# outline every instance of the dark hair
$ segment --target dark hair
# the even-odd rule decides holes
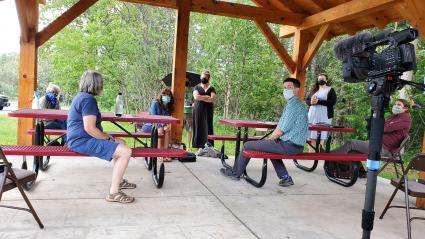
[[[288,82],[292,82],[294,84],[295,88],[300,88],[301,85],[300,81],[294,78],[291,78],[290,77],[286,78],[283,82],[283,83]]]
[[[170,89],[168,88],[164,88],[157,97],[156,99],[159,103],[162,108],[165,108],[165,104],[163,103],[162,98],[163,95],[167,95],[171,98],[169,103],[166,106],[169,112],[172,113],[173,111],[174,100],[173,95]]]
[[[410,105],[408,101],[404,99],[399,99],[395,100],[398,101],[402,103],[405,108],[410,109]]]
[[[314,84],[311,89],[309,95],[311,96],[316,93],[319,89],[318,77],[320,76],[324,76],[325,77],[327,82],[326,85],[329,86],[330,84],[330,82],[327,74],[323,73],[319,73],[316,79]]]

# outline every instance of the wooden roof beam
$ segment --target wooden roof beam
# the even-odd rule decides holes
[[[277,10],[272,10],[260,7],[256,7],[242,4],[211,0],[192,0],[192,3],[190,11],[208,14],[251,20],[261,20],[273,23],[289,25],[299,25],[307,15]],[[170,8],[176,8],[176,0],[120,0],[127,2],[138,3]]]
[[[293,74],[295,71],[295,63],[284,47],[280,42],[278,38],[273,32],[267,24],[267,23],[263,21],[258,20],[254,22],[256,23],[256,24],[268,41],[273,48],[276,53],[288,69],[289,73]]]
[[[332,24],[325,24],[327,25],[322,25],[319,31],[310,45],[309,45],[308,49],[303,58],[301,71],[305,71],[313,58],[315,54],[320,47],[322,43],[325,39],[330,29],[331,25]]]
[[[37,34],[37,46],[41,46],[42,45],[48,40],[79,16],[83,13],[94,4],[98,1],[96,0],[81,0],[75,4],[60,16],[57,18]]]

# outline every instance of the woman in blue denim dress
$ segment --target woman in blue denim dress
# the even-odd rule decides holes
[[[113,169],[111,186],[108,194],[105,201],[111,202],[128,203],[134,202],[134,198],[125,194],[121,189],[131,189],[136,188],[136,184],[130,183],[122,178],[127,168],[132,152],[122,139],[115,138],[103,132],[101,124],[101,116],[95,96],[101,95],[103,88],[103,79],[100,73],[88,70],[84,73],[80,80],[79,87],[79,93],[74,97],[69,110],[67,122],[67,143],[69,148],[73,151],[83,154],[96,157],[113,162]]]

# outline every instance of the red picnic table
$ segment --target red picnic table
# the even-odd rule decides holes
[[[241,142],[246,142],[248,139],[248,128],[252,128],[275,129],[277,126],[277,122],[265,121],[252,120],[230,119],[221,119],[218,121],[222,124],[237,127],[236,140],[235,155],[235,159],[237,158],[240,152]],[[314,125],[309,125],[309,131],[317,131],[318,136],[318,140],[316,140],[316,145],[311,145],[311,143],[307,142],[315,151],[317,153],[321,153],[320,141],[321,139],[321,132],[325,131],[329,132],[328,137],[324,139],[326,143],[326,147],[325,152],[330,152],[330,146],[332,139],[332,134],[330,134],[334,132],[345,133],[351,133],[355,132],[355,128],[349,128],[338,126],[320,124]],[[317,167],[318,163],[317,159],[313,161],[313,165],[309,167],[299,164],[298,160],[293,160],[296,166],[301,169],[308,172],[313,172]],[[332,176],[334,175],[328,175],[325,169],[326,176],[332,181],[341,185],[346,186],[352,183],[353,180],[347,183]],[[222,158],[222,165],[227,168],[231,168],[230,164],[229,166]],[[273,132],[271,131],[261,138],[262,139],[266,138],[266,137]],[[324,167],[326,168],[329,162],[325,161]],[[244,135],[242,139],[242,128],[244,128]]]
[[[102,112],[101,117],[102,121],[109,121],[111,122],[145,147],[147,147],[146,143],[142,141],[135,135],[119,124],[123,122],[138,123],[152,123],[154,126],[151,133],[151,148],[157,148],[158,144],[158,133],[155,125],[156,123],[175,124],[179,123],[179,119],[169,116],[163,116],[143,114],[134,115],[126,114],[120,116],[116,116],[111,112]],[[20,109],[7,113],[11,117],[26,118],[60,120],[66,120],[68,115],[68,110],[40,109]],[[152,170],[154,182],[158,188],[162,186],[161,177],[163,180],[164,166],[162,162],[159,171],[159,177],[158,179],[157,158],[145,158],[145,162],[148,169]],[[42,120],[37,120],[35,132],[35,145],[44,145],[44,125]],[[46,169],[49,161],[47,157],[43,162],[43,156],[34,156],[33,169],[37,175],[39,168]],[[24,158],[23,168],[26,168],[26,162]]]

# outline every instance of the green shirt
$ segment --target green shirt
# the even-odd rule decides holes
[[[279,138],[283,141],[289,141],[296,145],[303,146],[306,142],[308,135],[308,112],[306,107],[303,102],[302,102],[295,96],[288,100],[288,104],[284,109],[280,118],[277,128],[283,131],[283,135]]]

